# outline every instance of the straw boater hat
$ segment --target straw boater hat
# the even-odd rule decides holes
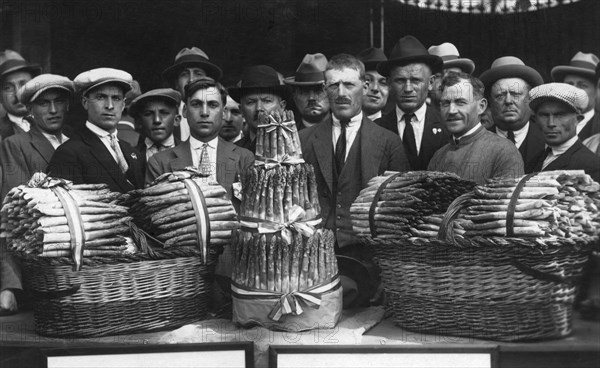
[[[222,70],[217,66],[209,61],[209,58],[205,52],[195,46],[191,48],[185,48],[179,51],[174,60],[174,64],[164,70],[162,74],[163,79],[169,83],[173,82],[177,76],[178,72],[183,68],[187,66],[197,66],[205,70],[207,75],[217,81],[222,77]]]
[[[549,83],[547,84],[543,84],[530,90],[529,95],[530,100],[529,105],[531,109],[535,112],[541,104],[547,101],[559,101],[570,107],[573,111],[580,115],[587,106],[588,104],[588,96],[584,91],[574,86],[564,83]]]
[[[427,50],[418,39],[410,35],[402,38],[395,45],[387,61],[382,62],[377,65],[377,71],[384,76],[388,76],[392,68],[396,66],[401,66],[413,63],[423,63],[429,66],[434,74],[442,71],[442,59],[435,55],[430,55]]]
[[[0,53],[0,79],[10,73],[21,70],[25,70],[31,73],[34,77],[40,74],[42,70],[41,66],[37,64],[33,64],[29,63],[18,53],[12,50],[6,49]]]
[[[264,91],[278,95],[286,100],[288,91],[286,86],[281,84],[277,71],[271,67],[266,65],[257,65],[244,68],[241,75],[240,82],[235,87],[231,87],[228,91],[231,96],[234,100],[239,101],[242,95],[247,92],[256,91]]]
[[[489,93],[492,85],[498,80],[506,78],[520,78],[526,81],[533,87],[543,84],[543,79],[538,71],[528,66],[526,66],[522,60],[513,56],[505,56],[499,58],[494,61],[489,69],[482,73],[479,78],[484,84],[486,93]]]
[[[131,90],[133,78],[129,73],[118,69],[108,68],[97,68],[82,73],[75,77],[74,81],[77,91],[82,95],[86,95],[90,90],[107,83],[116,84],[122,87],[124,94]]]
[[[448,68],[456,67],[460,69],[465,73],[472,74],[475,69],[475,65],[473,61],[467,58],[461,58],[457,48],[452,43],[446,42],[440,45],[436,45],[432,46],[428,49],[429,54],[439,56],[443,61],[443,68],[447,69]]]
[[[28,104],[34,101],[44,92],[51,89],[57,89],[65,91],[71,94],[74,92],[74,83],[66,77],[52,74],[42,74],[30,80],[18,89],[17,93],[17,97],[20,102],[24,104]]]
[[[365,67],[365,71],[369,71],[376,70],[379,63],[383,62],[388,60],[381,48],[376,48],[372,47],[364,50],[359,53],[356,57],[364,63]]]
[[[566,75],[573,74],[581,76],[591,80],[595,82],[595,71],[596,67],[599,63],[599,58],[595,54],[578,52],[571,60],[569,66],[556,66],[551,71],[551,77],[556,82],[562,82]]]
[[[144,102],[148,100],[165,100],[171,102],[169,103],[176,107],[179,107],[181,100],[181,94],[177,91],[170,88],[164,88],[158,89],[151,90],[145,93],[140,95],[134,99],[131,103],[129,107],[129,114],[133,116],[137,115]]]
[[[303,59],[294,76],[283,79],[284,84],[295,86],[305,86],[320,85],[324,83],[324,73],[327,63],[326,57],[320,53],[314,54],[306,54]]]

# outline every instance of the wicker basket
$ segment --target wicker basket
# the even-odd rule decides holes
[[[113,258],[97,257],[86,258],[80,271],[73,271],[73,262],[67,258],[50,258],[26,257],[22,259],[25,288],[33,294],[35,327],[37,334],[58,337],[84,337],[143,332],[169,328],[174,328],[206,318],[211,295],[214,260],[203,266],[198,251],[176,250],[153,257],[145,256]]]

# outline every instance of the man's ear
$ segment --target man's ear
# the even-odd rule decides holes
[[[187,120],[187,103],[184,103],[182,111],[183,118],[184,116]],[[181,120],[181,115],[177,115],[180,117],[180,122]]]
[[[480,99],[480,100],[478,104],[478,114],[483,114],[485,111],[487,107],[488,102],[487,101],[485,98]]]
[[[88,99],[84,96],[81,97],[81,101],[83,108],[87,111],[88,109]]]
[[[182,119],[182,116],[180,114],[176,114],[174,121],[174,126],[179,126]]]
[[[283,99],[281,99],[280,104],[282,110],[285,110],[287,103],[287,101]]]
[[[428,91],[432,91],[433,89],[435,79],[435,75],[430,75],[428,79],[428,85],[427,87]]]

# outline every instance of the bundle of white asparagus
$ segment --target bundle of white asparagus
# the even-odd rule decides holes
[[[36,173],[28,185],[21,185],[10,190],[4,199],[1,211],[0,237],[4,237],[10,249],[45,257],[59,257],[72,256],[71,231],[73,226],[83,227],[83,256],[115,256],[137,251],[133,242],[129,237],[129,223],[132,219],[128,214],[127,208],[118,204],[122,198],[123,194],[110,191],[106,184],[86,184],[74,185],[67,181],[47,177],[41,173]],[[56,191],[57,186],[61,187],[73,201],[79,215],[73,216],[73,211],[63,208],[63,204]]]
[[[126,203],[130,205],[130,211],[137,225],[151,235],[159,239],[167,247],[175,246],[180,247],[186,246],[193,247],[198,247],[198,235],[202,221],[197,218],[197,210],[200,217],[202,213],[207,214],[210,228],[210,246],[230,244],[231,238],[231,231],[240,227],[235,211],[225,189],[217,183],[208,181],[203,177],[192,171],[180,171],[161,175],[150,187],[129,192],[130,198]],[[194,195],[188,191],[194,188],[186,185],[186,180],[191,180],[197,185],[204,199],[196,204],[192,202]],[[196,211],[193,206],[197,206]]]
[[[557,171],[540,172],[528,180],[519,194],[514,211],[514,237],[578,237],[584,234],[593,235],[598,234],[598,202],[600,185],[581,170]],[[514,179],[490,180],[486,186],[478,186],[474,191],[474,198],[467,201],[467,205],[461,211],[461,217],[470,221],[461,223],[466,231],[463,236],[507,236],[507,217],[509,204],[520,178]]]
[[[302,151],[294,116],[293,111],[283,111],[280,113],[276,111],[271,114],[260,113],[258,117],[259,122],[257,131],[256,142],[256,159],[275,162],[280,162],[297,163],[302,162]]]
[[[350,209],[354,231],[360,236],[371,236],[374,229],[377,237],[390,239],[415,236],[420,237],[435,237],[443,215],[452,201],[459,196],[472,190],[476,183],[464,180],[452,173],[438,172],[419,171],[401,173],[385,171],[384,175],[372,178],[353,203]],[[380,188],[387,181],[385,187],[381,190],[377,199],[375,197]],[[373,206],[372,217],[370,213]]]

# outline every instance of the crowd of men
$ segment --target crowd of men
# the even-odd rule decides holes
[[[293,76],[285,78],[271,66],[257,65],[244,68],[237,85],[226,89],[220,82],[224,72],[198,47],[183,48],[161,75],[168,87],[143,92],[128,72],[108,67],[83,71],[72,80],[65,76],[42,73],[41,68],[10,49],[0,53],[1,105],[7,114],[0,119],[1,198],[13,187],[27,182],[36,170],[79,183],[106,183],[112,191],[124,192],[147,186],[163,173],[193,167],[220,183],[233,198],[232,189],[246,168],[253,164],[259,113],[278,113],[286,109],[294,110],[305,162],[314,165],[324,226],[336,231],[336,254],[356,260],[359,266],[342,270],[344,293],[359,290],[345,305],[364,305],[378,298],[376,283],[365,285],[364,277],[376,278],[377,273],[353,233],[349,207],[371,178],[387,171],[426,170],[449,171],[482,185],[494,177],[519,177],[525,173],[561,169],[581,169],[600,182],[600,68],[597,55],[580,52],[551,71],[553,82],[545,84],[539,72],[515,56],[501,56],[477,78],[472,75],[476,67],[472,60],[462,57],[454,44],[445,43],[427,48],[413,35],[401,38],[387,57],[381,49],[369,48],[356,55],[338,54],[328,59],[322,53],[306,54]],[[17,312],[17,296],[22,288],[19,266],[2,245],[0,315]],[[65,124],[70,105],[80,103],[87,112],[87,119],[75,128]]]

